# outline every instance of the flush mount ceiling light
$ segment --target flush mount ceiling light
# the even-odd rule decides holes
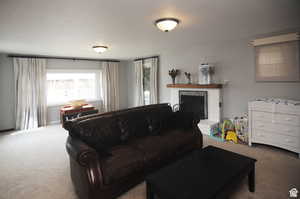
[[[162,18],[160,19],[159,19],[155,21],[155,25],[161,30],[165,32],[168,32],[172,30],[179,24],[179,20],[174,18]]]
[[[91,48],[93,48],[95,52],[99,53],[103,53],[103,52],[107,51],[108,47],[106,46],[94,46]]]

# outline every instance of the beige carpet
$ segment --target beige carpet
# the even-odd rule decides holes
[[[55,125],[28,132],[22,133],[4,134],[0,135],[0,199],[76,199],[70,179],[68,157],[65,148],[65,144],[67,133],[60,126]],[[256,193],[250,193],[247,188],[247,183],[246,178],[232,195],[230,198],[239,199],[250,199],[254,198],[259,199],[284,199],[288,198],[288,190],[295,187],[300,191],[300,159],[298,159],[296,154],[272,147],[257,145],[253,147],[218,142],[204,136],[204,145],[213,145],[256,158],[258,161],[256,165]],[[120,199],[145,199],[145,185],[142,183],[120,197]]]

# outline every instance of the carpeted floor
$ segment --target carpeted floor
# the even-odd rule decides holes
[[[73,189],[69,174],[69,166],[68,157],[65,148],[65,143],[68,133],[59,126],[55,125],[23,133],[12,133],[0,135],[0,199],[77,199]],[[249,193],[247,185],[247,179],[243,181],[230,198],[239,199],[250,199],[254,198],[259,199],[269,198],[276,199],[284,199],[288,198],[288,191],[295,186],[300,191],[300,159],[298,159],[296,154],[272,147],[261,145],[257,145],[250,147],[243,145],[217,142],[208,137],[204,137],[204,145],[213,145],[256,158],[258,161],[256,165],[256,193]],[[145,184],[142,183],[120,197],[120,199],[145,199]]]

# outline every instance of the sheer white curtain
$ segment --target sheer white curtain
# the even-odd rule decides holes
[[[15,87],[16,111],[16,129],[24,130],[29,129],[35,128],[46,125],[46,59],[26,58],[13,58]]]
[[[150,94],[150,104],[156,104],[158,102],[157,91],[158,93],[157,84],[157,79],[158,63],[158,59],[156,56],[155,58],[151,58],[146,60],[146,61],[150,62]]]
[[[135,61],[134,63],[135,85],[134,91],[135,93],[134,98],[135,96],[134,105],[137,106],[141,106],[149,103],[150,104],[156,104],[158,101],[158,91],[157,84],[158,62],[158,57],[152,57],[154,58],[149,58]]]
[[[135,92],[134,97],[134,105],[136,106],[140,106],[144,105],[144,97],[143,80],[143,62],[142,60],[138,60],[134,62],[135,85],[134,92]]]
[[[118,110],[119,108],[119,63],[117,62],[101,62],[103,71],[102,76],[102,83],[103,91],[102,89],[103,99],[104,111],[109,111]]]

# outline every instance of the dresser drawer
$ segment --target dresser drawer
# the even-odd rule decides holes
[[[260,120],[265,121],[272,122],[273,118],[273,114],[271,113],[258,111],[254,111],[252,117],[254,120]]]
[[[257,101],[253,102],[249,102],[248,106],[249,110],[258,111],[262,111],[271,112],[273,111],[275,107],[274,108],[274,104],[270,103],[266,103],[262,101]]]
[[[274,133],[279,134],[287,135],[296,137],[300,137],[300,128],[299,126],[295,126],[283,124],[275,123],[264,121],[262,121],[254,120],[252,126],[253,124],[252,128],[255,129],[263,130]]]
[[[279,123],[291,125],[300,126],[300,117],[296,115],[280,114],[275,114],[274,117],[276,119],[274,119],[276,123]]]
[[[277,113],[272,113],[266,112],[254,111],[252,116],[253,120],[264,121],[273,123],[286,124],[296,126],[300,126],[300,117],[296,115],[283,114]]]
[[[253,102],[249,102],[248,105],[248,109],[252,111],[261,111],[273,113],[274,112],[278,113],[289,114],[300,115],[300,105],[284,104],[278,104],[269,102],[259,101],[255,101]]]
[[[291,114],[300,115],[300,105],[289,105],[281,104],[277,104],[276,107],[276,112]]]
[[[296,148],[300,148],[300,137],[296,137],[279,134],[273,133],[258,129],[254,129],[252,136],[253,141],[256,142],[264,143],[272,145],[279,146],[285,148],[288,146]]]

